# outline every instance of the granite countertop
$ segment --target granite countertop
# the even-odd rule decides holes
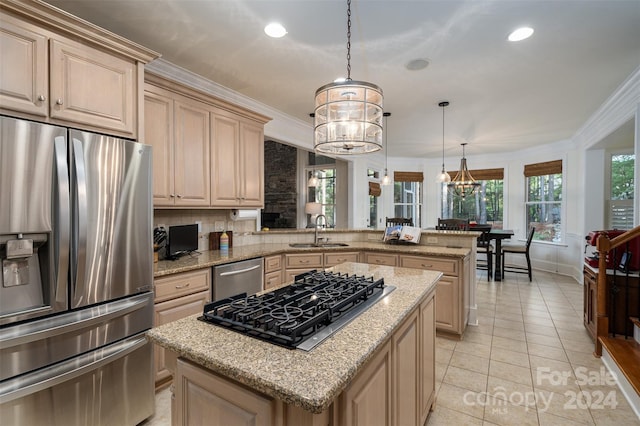
[[[347,242],[348,246],[338,247],[324,247],[296,248],[292,247],[287,243],[269,243],[239,246],[230,248],[227,253],[220,251],[204,251],[198,256],[184,256],[174,261],[164,260],[154,264],[154,277],[158,277],[183,272],[254,258],[286,253],[323,251],[321,252],[349,252],[365,250],[418,255],[431,255],[443,257],[461,258],[469,254],[470,249],[435,246],[399,244],[387,244],[380,242]]]
[[[309,352],[288,349],[229,330],[197,320],[198,314],[151,329],[146,336],[153,342],[175,352],[180,356],[216,373],[244,384],[259,392],[295,405],[313,413],[320,413],[328,408],[354,377],[408,315],[430,291],[434,291],[436,283],[441,276],[441,272],[355,263],[344,263],[329,270],[384,278],[385,284],[397,286],[393,292],[361,314],[350,323]]]

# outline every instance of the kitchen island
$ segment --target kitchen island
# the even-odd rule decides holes
[[[370,424],[384,418],[386,424],[423,424],[433,403],[435,387],[435,349],[434,296],[436,283],[441,276],[439,272],[354,263],[346,263],[333,267],[333,271],[384,278],[385,284],[397,287],[393,292],[361,314],[331,337],[309,352],[288,349],[197,320],[197,314],[153,329],[148,334],[149,339],[168,350],[172,355],[169,364],[175,374],[172,413],[174,424],[195,424],[202,420],[209,424],[227,424],[233,419],[260,424]]]

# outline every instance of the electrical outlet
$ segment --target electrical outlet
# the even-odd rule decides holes
[[[429,236],[428,238],[427,236],[427,243],[436,244],[438,242],[438,238],[433,236]]]
[[[215,226],[215,230],[216,232],[220,232],[225,230],[225,222],[223,221],[215,221],[214,226]]]

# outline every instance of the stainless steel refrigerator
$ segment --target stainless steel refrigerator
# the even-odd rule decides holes
[[[3,425],[63,424],[68,425],[136,425],[154,412],[154,394],[152,348],[145,338],[145,331],[152,327],[153,317],[151,147],[134,142],[103,135],[0,116],[0,261],[3,265],[0,280],[0,418]]]

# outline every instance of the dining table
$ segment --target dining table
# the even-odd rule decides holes
[[[487,233],[489,240],[495,240],[496,254],[496,258],[494,270],[494,281],[501,281],[502,277],[502,261],[501,250],[502,240],[506,239],[510,239],[514,234],[513,230],[496,229],[492,229]]]

